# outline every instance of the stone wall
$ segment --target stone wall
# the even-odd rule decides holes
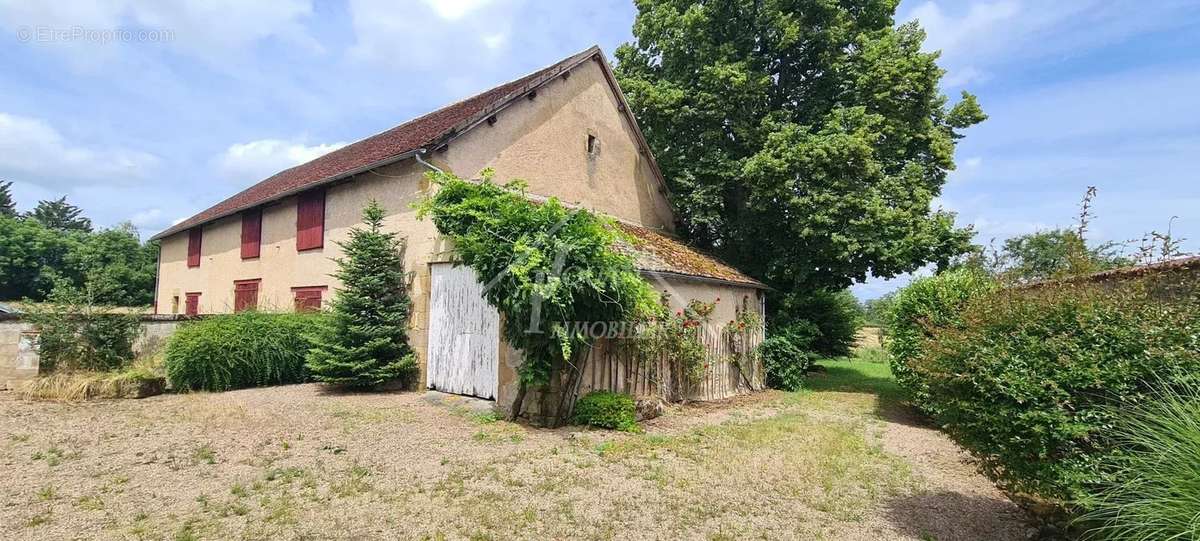
[[[36,378],[39,373],[38,353],[34,347],[37,333],[31,324],[23,319],[20,314],[0,314],[0,390],[12,389],[21,382]],[[135,352],[153,351],[161,346],[167,337],[174,333],[181,321],[191,319],[183,316],[159,315],[147,315],[142,317],[142,331],[134,346]]]

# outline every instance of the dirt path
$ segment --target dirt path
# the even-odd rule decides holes
[[[1021,515],[964,461],[956,448],[937,432],[878,413],[873,395],[835,392],[765,393],[725,403],[676,408],[638,435],[574,429],[540,430],[503,422],[451,401],[434,403],[415,393],[355,395],[327,394],[313,384],[215,394],[169,395],[144,400],[62,404],[23,401],[0,392],[0,537],[59,539],[391,538],[460,539],[558,538],[785,539],[1025,539]]]

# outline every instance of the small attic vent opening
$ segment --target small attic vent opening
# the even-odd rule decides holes
[[[594,135],[590,134],[587,137],[587,152],[590,156],[595,156],[598,152],[598,140]]]

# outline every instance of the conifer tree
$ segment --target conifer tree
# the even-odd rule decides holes
[[[0,181],[0,216],[13,217],[17,216],[15,201],[12,196],[11,191],[12,181]]]
[[[313,377],[318,381],[355,388],[371,388],[386,382],[407,378],[414,374],[416,366],[414,354],[408,343],[407,330],[411,301],[408,294],[402,256],[404,244],[395,234],[381,231],[385,209],[373,199],[363,211],[365,228],[356,227],[351,230],[348,242],[339,243],[344,252],[344,257],[336,260],[339,270],[333,275],[343,283],[332,303],[332,320],[316,337],[306,360]]]
[[[40,222],[48,228],[59,231],[73,231],[92,232],[92,222],[84,216],[82,209],[66,201],[66,196],[53,200],[45,200],[39,201],[35,209],[26,215]]]

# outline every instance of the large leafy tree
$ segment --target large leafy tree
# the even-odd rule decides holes
[[[66,201],[66,195],[55,200],[41,200],[28,216],[36,220],[51,229],[63,231],[80,231],[89,232],[93,229],[91,221],[83,215],[82,209]]]
[[[25,298],[41,300],[49,294],[58,280],[63,279],[73,282],[79,281],[79,272],[68,263],[69,254],[78,249],[82,241],[80,234],[66,234],[48,229],[38,221],[0,216],[0,300],[19,300]]]
[[[0,300],[45,300],[56,286],[87,287],[98,303],[125,306],[145,305],[151,303],[157,261],[158,243],[140,243],[137,231],[128,223],[93,233],[81,231],[51,229],[38,220],[0,216]]]
[[[12,181],[0,181],[0,217],[17,217],[17,212],[15,202],[12,196],[11,189]]]
[[[315,344],[308,354],[306,362],[315,379],[322,382],[354,388],[371,388],[390,381],[403,379],[413,374],[416,368],[415,358],[407,337],[411,302],[408,292],[402,256],[403,242],[394,234],[382,230],[385,211],[376,201],[371,201],[363,212],[365,226],[351,229],[348,242],[339,243],[346,257],[337,260],[338,270],[334,275],[343,283],[333,303],[332,322],[316,337]]]
[[[158,242],[141,243],[138,232],[131,223],[126,222],[82,237],[82,241],[67,255],[66,265],[77,273],[93,292],[100,303],[124,306],[137,306],[151,304],[157,266]]]
[[[895,0],[638,0],[633,42],[618,48],[618,78],[670,184],[682,229],[693,243],[714,251],[784,293],[840,289],[870,276],[889,277],[932,263],[945,264],[968,249],[971,231],[955,227],[952,213],[930,208],[954,166],[953,153],[962,130],[986,118],[973,96],[964,92],[953,107],[937,87],[944,72],[935,64],[939,54],[920,51],[924,33],[915,23],[894,26]]]

